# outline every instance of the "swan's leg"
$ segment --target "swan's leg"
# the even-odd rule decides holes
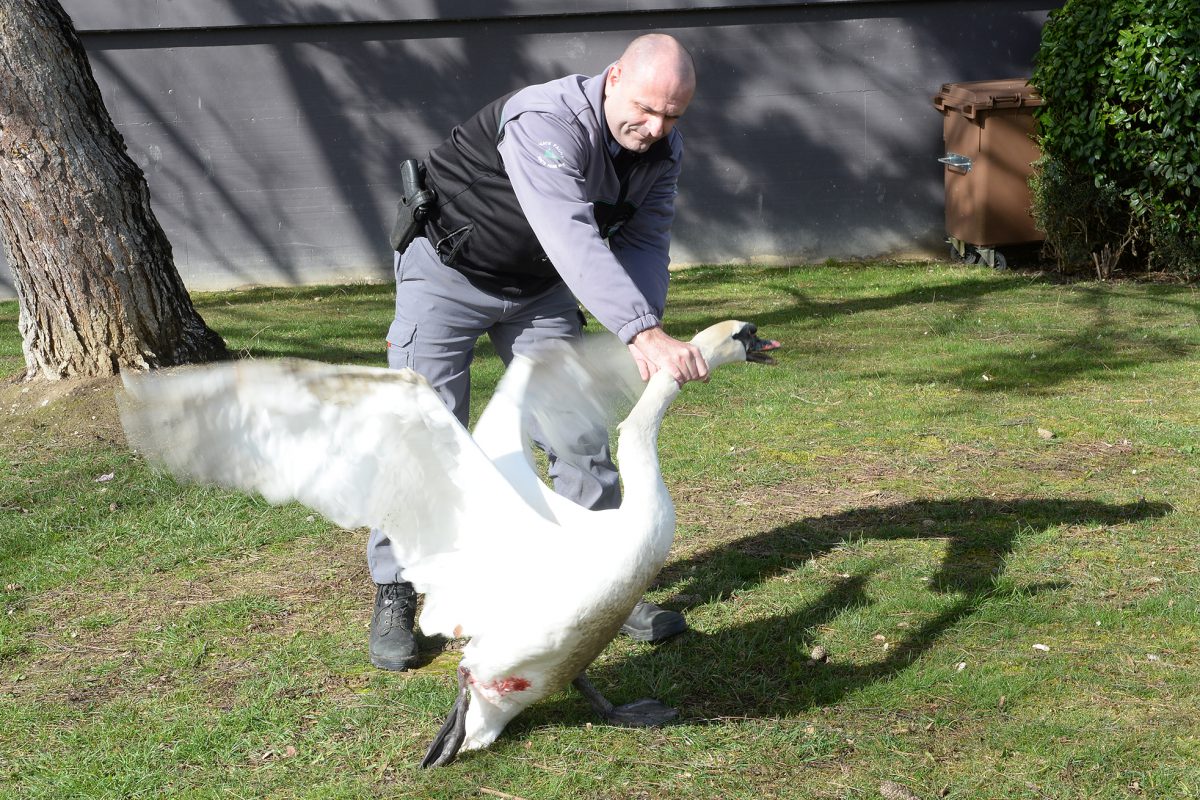
[[[459,691],[455,704],[440,730],[431,743],[420,766],[426,768],[433,766],[443,766],[454,760],[465,738],[465,721],[470,700],[469,681],[469,672],[461,665],[458,670]]]
[[[666,705],[655,699],[644,698],[621,706],[615,706],[602,695],[583,673],[573,681],[573,686],[585,696],[594,710],[608,723],[628,727],[656,727],[671,721],[678,716],[678,710]]]
[[[583,673],[574,680],[572,684],[588,701],[596,713],[603,717],[611,713],[614,708],[613,704],[602,695]]]

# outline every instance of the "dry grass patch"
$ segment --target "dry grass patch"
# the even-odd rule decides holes
[[[42,622],[29,632],[41,651],[20,660],[20,682],[0,681],[0,693],[84,702],[119,692],[160,691],[172,677],[165,671],[148,683],[136,681],[122,687],[126,676],[144,677],[159,671],[162,650],[181,634],[169,630],[196,613],[248,600],[249,610],[238,624],[223,630],[215,623],[204,630],[205,645],[193,664],[223,677],[213,685],[238,683],[239,663],[247,672],[257,669],[236,658],[226,664],[221,653],[241,653],[251,644],[321,634],[335,625],[358,625],[364,634],[373,595],[365,561],[365,532],[335,530],[319,537],[303,537],[271,551],[203,564],[185,580],[166,575],[150,575],[123,586],[85,582],[69,584],[30,598],[24,611]],[[98,670],[111,677],[104,681],[94,677],[80,685],[71,675],[94,676]]]

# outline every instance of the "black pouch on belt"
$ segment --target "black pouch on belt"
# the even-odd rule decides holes
[[[415,238],[422,232],[425,222],[435,207],[436,193],[425,187],[425,169],[419,161],[410,159],[402,162],[400,168],[402,195],[397,207],[397,212],[391,233],[390,242],[394,250],[403,253]]]

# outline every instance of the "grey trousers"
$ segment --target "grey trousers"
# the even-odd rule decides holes
[[[576,299],[564,285],[528,298],[501,297],[478,289],[457,271],[442,264],[428,240],[420,236],[395,260],[396,312],[387,337],[388,364],[392,369],[411,368],[427,379],[447,406],[465,426],[469,419],[470,367],[477,338],[487,332],[497,354],[507,366],[514,354],[526,354],[546,340],[576,339],[581,335],[581,322]],[[593,510],[620,506],[619,479],[605,441],[583,468],[548,454],[555,492]],[[373,529],[368,544],[368,566],[376,584],[400,582],[400,565],[396,561],[386,534]]]

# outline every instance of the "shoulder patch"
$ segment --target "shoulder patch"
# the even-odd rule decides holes
[[[536,143],[536,146],[538,151],[535,155],[536,160],[543,166],[554,169],[558,169],[565,165],[563,149],[557,143],[547,140]]]

